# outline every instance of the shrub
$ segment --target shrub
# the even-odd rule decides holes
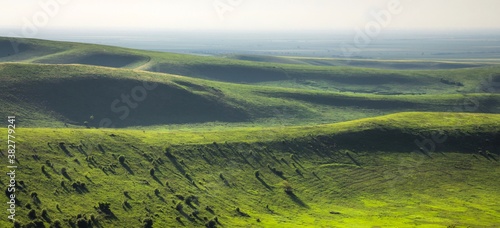
[[[183,208],[183,206],[181,202],[178,202],[175,208],[177,209],[175,210],[181,211]]]
[[[213,207],[207,206],[206,205],[205,210],[206,210],[211,213],[214,214],[214,210],[211,208]]]
[[[122,155],[120,155],[118,159],[121,164],[124,164],[125,162],[125,157]]]
[[[165,150],[165,155],[169,158],[175,158],[175,157],[172,153],[172,151],[170,147],[167,147]]]
[[[206,227],[209,228],[216,228],[217,223],[213,220],[210,220],[207,224],[206,222]]]
[[[61,224],[60,220],[57,219],[55,220],[54,221],[51,225],[51,228],[62,228],[62,222]]]
[[[198,197],[191,195],[187,197],[186,196],[185,203],[188,205],[192,205],[193,202],[196,203],[198,202]]]
[[[33,220],[37,218],[36,211],[33,209],[31,209],[28,213],[28,217]]]
[[[41,215],[41,216],[45,218],[48,217],[48,211],[45,209],[43,209]]]
[[[285,193],[289,194],[293,194],[293,189],[288,181],[283,181],[283,186]]]
[[[98,212],[108,215],[112,215],[113,214],[110,208],[110,203],[107,203],[99,202],[97,207],[95,208],[99,211]]]
[[[61,170],[61,174],[66,177],[68,177],[67,169],[66,168],[62,168]]]
[[[90,225],[85,218],[81,217],[83,218],[79,218],[77,221],[77,227],[80,228],[86,228],[91,227],[88,225]]]
[[[260,174],[259,170],[256,170],[255,173],[255,177],[258,178],[260,177]]]
[[[143,220],[143,228],[152,228],[153,226],[153,220],[151,218],[147,218]]]
[[[37,198],[38,194],[35,192],[31,192],[30,195],[32,198]]]
[[[91,214],[90,216],[90,220],[95,223],[97,222],[96,218],[94,214]]]
[[[153,176],[155,175],[155,172],[154,168],[151,168],[150,171],[150,175]]]
[[[43,164],[41,167],[41,171],[44,173],[46,173],[45,167]]]

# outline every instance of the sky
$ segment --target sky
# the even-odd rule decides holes
[[[459,30],[482,29],[500,29],[500,1],[496,0],[332,0],[21,0],[0,0],[0,29],[4,32],[8,30],[17,34],[23,33],[27,36],[37,34],[31,30],[56,29],[124,29],[128,30],[139,29],[161,30],[166,29],[199,30],[271,30],[337,30],[344,29],[351,30],[381,27],[387,29],[413,29],[417,30],[428,29],[434,30],[451,29]]]

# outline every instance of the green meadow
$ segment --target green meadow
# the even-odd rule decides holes
[[[16,213],[14,227],[379,227],[500,227],[500,182],[500,144],[500,66],[497,61],[352,60],[320,58],[238,55],[207,57],[137,50],[102,45],[0,37],[0,117],[16,116]],[[0,143],[0,155],[8,161],[6,129]],[[0,227],[12,227],[5,204],[4,215],[0,220]],[[10,177],[2,175],[0,184],[7,187]]]

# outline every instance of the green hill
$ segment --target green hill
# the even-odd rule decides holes
[[[351,59],[320,58],[298,57],[282,57],[272,56],[250,55],[230,55],[226,57],[235,59],[259,62],[294,64],[299,64],[323,66],[348,66],[370,68],[404,70],[420,70],[425,69],[429,70],[448,69],[454,69],[478,67],[486,66],[492,64],[496,64],[496,62],[488,61],[484,62],[436,61],[426,61],[404,60],[373,60]]]
[[[47,225],[59,221],[65,226],[88,220],[98,227],[140,227],[146,218],[152,219],[155,227],[203,227],[211,221],[223,227],[292,227],[347,226],[355,224],[361,227],[384,226],[402,227],[419,225],[434,226],[497,226],[499,219],[496,205],[483,203],[498,201],[498,151],[500,115],[436,113],[405,113],[342,123],[309,127],[261,128],[202,132],[121,130],[20,128],[17,132],[19,168],[17,172],[19,205],[16,219],[24,225],[30,222],[28,212],[33,209],[38,221],[44,221]],[[436,131],[448,136],[433,149],[428,146],[421,152],[413,141],[423,135],[430,137]],[[478,146],[489,153],[477,153]],[[98,203],[109,203],[109,212],[104,204],[99,207]],[[8,181],[3,175],[0,180],[4,184]],[[2,220],[3,227],[9,225]]]
[[[0,38],[0,116],[15,116],[17,221],[24,227],[111,227],[165,227],[500,227],[499,193],[500,125],[500,67],[493,62],[397,61],[356,60],[347,63],[342,60],[250,56],[206,57],[146,51],[99,45],[26,39]],[[9,161],[6,137],[0,140],[0,155]],[[2,175],[0,185],[8,186],[11,177]],[[11,227],[5,216],[0,221],[0,227]]]
[[[475,93],[482,92],[487,89],[489,84],[496,83],[494,88],[498,89],[497,83],[500,79],[500,68],[495,62],[485,63],[463,63],[431,61],[426,62],[404,61],[351,60],[347,63],[343,60],[331,60],[340,64],[302,64],[315,60],[295,58],[290,64],[277,61],[280,57],[229,58],[215,57],[205,57],[179,54],[145,51],[99,45],[26,39],[0,38],[0,45],[4,50],[0,55],[0,62],[19,61],[37,63],[64,64],[82,64],[102,66],[132,68],[227,82],[277,86],[281,87],[336,91],[346,91],[366,93],[405,94],[418,94],[427,93],[431,94],[450,93]],[[12,42],[20,52],[14,52]],[[259,59],[259,61],[246,61]]]
[[[218,122],[266,125],[277,125],[329,123],[404,111],[449,111],[499,113],[500,96],[496,94],[445,95],[402,95],[396,96],[326,92],[222,83],[171,75],[134,70],[108,68],[80,65],[62,65],[4,63],[0,65],[1,95],[0,102],[6,107],[0,111],[4,115],[15,114],[24,117],[20,120],[26,126],[51,127],[62,126],[66,124],[83,126],[84,122],[93,127],[117,127],[150,126],[174,124],[202,124]]]

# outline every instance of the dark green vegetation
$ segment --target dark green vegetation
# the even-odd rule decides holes
[[[37,126],[42,127],[61,126],[65,123],[72,125],[99,127],[106,126],[124,127],[135,126],[148,126],[170,124],[191,124],[212,122],[243,123],[252,122],[259,125],[308,124],[337,122],[385,114],[407,111],[446,111],[499,113],[500,95],[488,93],[423,95],[383,95],[344,93],[298,89],[265,87],[253,85],[230,84],[142,71],[108,68],[80,65],[60,65],[4,63],[0,65],[0,77],[2,81],[0,85],[1,103],[7,108],[0,111],[2,115],[17,114],[24,126]],[[111,124],[99,124],[105,119],[109,119]],[[130,101],[124,100],[123,95]]]
[[[201,227],[213,221],[229,227],[253,226],[284,227],[358,224],[362,226],[462,225],[487,226],[498,222],[498,207],[483,202],[495,202],[500,199],[497,193],[499,173],[498,158],[500,117],[496,115],[473,114],[405,113],[370,119],[313,127],[270,128],[193,133],[182,131],[167,132],[130,130],[68,129],[19,129],[19,182],[19,219],[24,225],[30,221],[44,221],[48,224],[58,220],[65,224],[78,223],[79,217],[97,227],[122,226],[139,227],[150,218],[156,227],[167,227],[183,225]],[[447,139],[426,155],[419,151],[413,140],[419,138],[416,132],[430,138],[434,132],[446,133]],[[490,151],[488,155],[478,152],[477,148]],[[47,219],[41,214],[45,208]],[[45,172],[40,172],[40,167],[45,167]],[[382,220],[379,216],[392,218]],[[119,154],[126,154],[125,160]],[[7,181],[3,176],[1,182]]]
[[[494,227],[500,224],[499,209],[494,202],[499,202],[500,116],[500,67],[494,62],[433,62],[318,59],[250,56],[206,57],[143,51],[96,45],[23,39],[0,39],[0,116],[17,115],[18,175],[18,221],[25,226],[82,227],[318,227],[357,225],[361,227],[408,227],[423,225],[431,227],[462,226]],[[0,155],[7,157],[5,141],[1,140]],[[2,175],[0,184],[5,185],[9,180]],[[2,218],[0,227],[11,225]]]

